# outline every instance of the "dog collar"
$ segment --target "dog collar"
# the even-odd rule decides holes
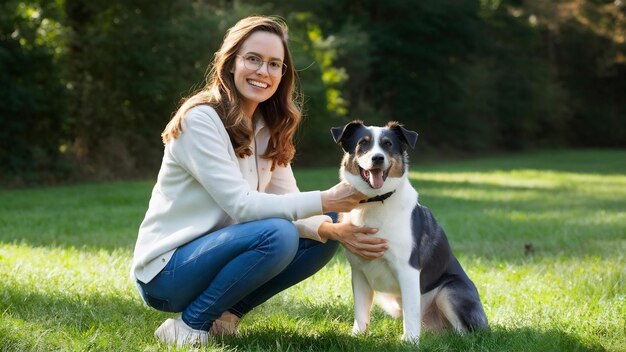
[[[366,200],[361,201],[360,203],[376,202],[378,201],[383,202],[392,195],[395,191],[395,190],[390,192],[370,198]]]

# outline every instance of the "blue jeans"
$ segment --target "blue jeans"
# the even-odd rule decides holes
[[[333,256],[338,246],[338,242],[332,241],[325,243],[307,239],[300,239],[297,231],[292,222],[283,219],[271,218],[229,226],[205,235],[178,248],[164,269],[148,283],[137,282],[139,290],[145,302],[155,309],[171,312],[182,312],[182,319],[186,324],[195,329],[208,331],[216,319],[227,310],[240,317],[279,292],[311,276],[325,265]]]

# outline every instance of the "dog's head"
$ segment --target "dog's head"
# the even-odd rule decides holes
[[[408,171],[408,155],[407,151],[409,147],[414,148],[418,134],[405,128],[399,122],[389,122],[385,127],[365,126],[362,121],[353,121],[344,126],[331,128],[331,132],[335,141],[342,147],[345,153],[341,167],[341,178],[354,186],[361,193],[372,196],[390,192],[396,189]]]

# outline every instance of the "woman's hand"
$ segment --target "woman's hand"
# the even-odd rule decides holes
[[[321,224],[318,232],[321,237],[338,241],[350,252],[365,259],[372,260],[383,256],[384,252],[388,249],[387,240],[381,238],[370,236],[379,230],[373,228],[356,226],[349,223],[334,223],[326,222]]]
[[[359,192],[352,186],[345,182],[341,182],[327,190],[321,192],[323,212],[347,212],[351,210],[362,201],[368,199],[367,196]]]

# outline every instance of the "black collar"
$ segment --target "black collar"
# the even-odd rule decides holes
[[[366,200],[361,201],[360,203],[377,202],[379,201],[384,203],[384,199],[385,200],[391,196],[395,191],[396,190],[389,192],[384,194],[375,196]]]

